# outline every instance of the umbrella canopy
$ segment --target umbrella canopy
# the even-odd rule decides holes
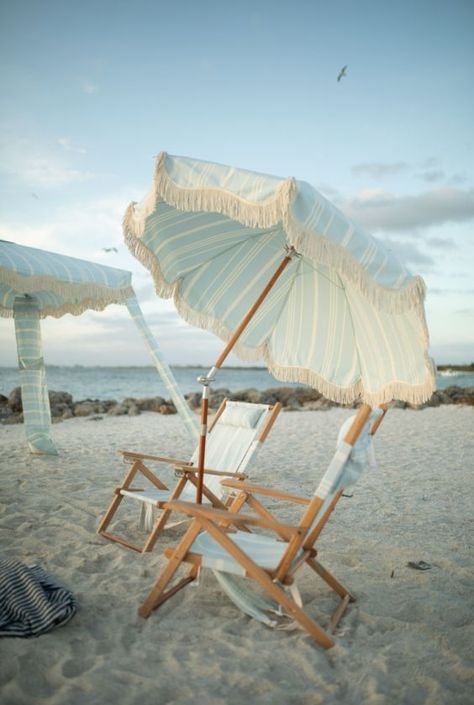
[[[0,240],[0,316],[14,317],[26,435],[32,453],[52,454],[57,453],[50,437],[51,417],[42,348],[40,319],[49,315],[57,318],[67,313],[77,315],[89,309],[100,311],[112,303],[125,304],[148,348],[154,363],[181,416],[192,436],[198,435],[196,422],[144,318],[132,287],[130,272],[55,253]]]
[[[428,335],[423,306],[425,287],[421,277],[412,276],[393,253],[358,226],[307,183],[290,178],[285,179],[183,157],[175,157],[163,153],[158,156],[152,188],[142,203],[131,203],[124,217],[124,237],[131,251],[152,273],[158,295],[173,298],[179,313],[190,323],[209,330],[227,341],[288,250],[297,252],[241,335],[234,351],[244,360],[264,360],[272,374],[279,380],[310,384],[335,402],[349,403],[359,398],[373,406],[395,398],[419,404],[429,398],[434,389],[434,367],[428,355]]]
[[[112,303],[125,303],[134,293],[131,284],[131,272],[97,264],[91,262],[21,245],[6,241],[0,240],[0,315],[8,317],[13,316],[13,305],[17,297],[27,295],[36,299],[41,319],[47,316],[60,317],[66,313],[79,314],[89,309],[102,310]]]

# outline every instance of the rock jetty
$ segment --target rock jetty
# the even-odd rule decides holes
[[[138,399],[128,398],[122,401],[90,399],[74,401],[72,395],[63,391],[49,391],[49,397],[53,422],[69,419],[75,417],[87,417],[100,418],[105,415],[118,416],[122,415],[135,416],[145,411],[159,413],[164,415],[177,413],[173,401],[158,397]],[[339,405],[323,397],[314,389],[302,387],[282,387],[259,390],[253,388],[232,392],[227,389],[217,389],[210,392],[209,409],[216,409],[225,397],[231,400],[270,404],[280,402],[285,410],[325,410]],[[392,402],[391,406],[418,410],[429,406],[434,407],[444,404],[461,404],[474,406],[474,387],[462,388],[454,385],[445,389],[434,392],[430,400],[421,405],[413,405],[406,402]],[[23,421],[21,393],[20,387],[15,387],[8,397],[0,394],[0,423],[5,424],[19,423]],[[197,411],[200,405],[201,396],[198,392],[185,394],[190,407]],[[359,404],[355,403],[346,408],[354,408]]]

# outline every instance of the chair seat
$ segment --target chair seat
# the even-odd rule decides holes
[[[121,495],[127,497],[146,503],[166,502],[170,501],[172,492],[171,490],[162,490],[150,488],[144,491],[119,490]],[[186,485],[178,499],[184,501],[195,502],[196,498],[196,488],[193,486]],[[203,504],[210,504],[209,500],[203,494]]]
[[[274,538],[242,531],[238,531],[229,535],[232,541],[254,561],[259,567],[271,570],[276,569],[288,546],[287,543]],[[245,570],[208,532],[202,532],[195,540],[189,551],[202,555],[202,565],[208,568],[238,575],[245,575]]]

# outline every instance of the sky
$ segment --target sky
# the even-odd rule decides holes
[[[149,273],[132,257],[122,240],[121,221],[128,202],[143,198],[151,183],[155,155],[162,151],[308,181],[352,218],[392,248],[428,285],[426,308],[432,355],[437,363],[461,363],[474,361],[474,3],[470,0],[419,0],[338,2],[261,0],[136,1],[3,0],[0,10],[0,238],[130,270],[140,303],[169,364],[211,364],[223,345],[216,337],[181,322],[172,303],[155,296]],[[151,361],[124,307],[111,306],[104,311],[44,320],[42,327],[46,364],[145,365]],[[0,366],[17,364],[13,321],[0,318]],[[349,67],[340,82],[336,79],[343,65]]]

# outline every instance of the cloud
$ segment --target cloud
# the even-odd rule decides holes
[[[440,181],[446,178],[446,173],[441,169],[433,169],[417,174],[418,178],[419,178],[427,182],[435,182]]]
[[[453,174],[450,178],[449,180],[451,184],[455,185],[459,185],[467,182],[468,180],[467,176],[462,174]]]
[[[361,163],[353,165],[351,170],[354,176],[366,176],[377,181],[397,174],[410,172],[410,176],[414,176],[419,179],[428,183],[434,183],[444,181],[454,186],[460,185],[468,181],[467,175],[456,173],[450,175],[443,169],[438,159],[434,157],[430,157],[417,164],[416,166],[404,161],[392,162],[373,162]]]
[[[372,230],[390,231],[391,230],[404,231],[452,222],[465,222],[474,218],[474,189],[464,190],[451,187],[442,187],[414,195],[396,195],[381,189],[374,189],[364,190],[355,196],[344,201],[339,201],[339,205],[349,217]]]
[[[442,295],[450,294],[459,295],[474,295],[474,289],[466,289],[448,288],[432,287],[428,289],[429,294]]]
[[[37,219],[35,225],[3,223],[0,220],[0,233],[3,238],[28,246],[43,248],[74,257],[90,259],[121,268],[130,269],[129,265],[135,261],[122,244],[122,230],[121,223],[128,199],[119,195],[99,198],[95,200],[57,207],[49,215],[47,222],[41,222]],[[104,252],[102,248],[114,246],[119,250],[111,262],[110,254]]]
[[[441,249],[452,249],[456,247],[455,243],[453,242],[451,238],[433,237],[426,241],[428,245]]]
[[[8,136],[4,136],[0,143],[0,148],[2,155],[0,170],[9,178],[16,178],[28,184],[32,187],[53,188],[87,181],[93,177],[92,172],[76,168],[67,163],[64,156],[55,148],[36,144],[27,139]]]
[[[72,142],[72,140],[68,137],[60,137],[58,139],[58,143],[65,151],[81,154],[85,154],[86,150]]]
[[[387,163],[379,163],[375,162],[369,163],[363,163],[357,164],[352,167],[352,173],[356,176],[367,175],[374,179],[378,179],[407,171],[410,168],[408,163],[400,161],[401,162]]]
[[[135,292],[140,303],[144,303],[155,299],[156,295],[152,281],[147,281],[146,283],[137,285],[134,286]]]
[[[17,173],[26,181],[33,185],[48,188],[83,182],[92,178],[91,172],[68,168],[57,162],[54,158],[46,157],[33,157],[27,165],[18,166]]]
[[[383,238],[381,240],[388,250],[394,252],[396,256],[400,258],[405,264],[410,265],[422,266],[426,269],[431,267],[435,264],[435,260],[430,255],[423,252],[412,242],[403,241],[391,238]]]
[[[98,85],[94,83],[89,81],[85,81],[82,86],[82,91],[86,94],[97,94],[99,91],[99,87]]]

